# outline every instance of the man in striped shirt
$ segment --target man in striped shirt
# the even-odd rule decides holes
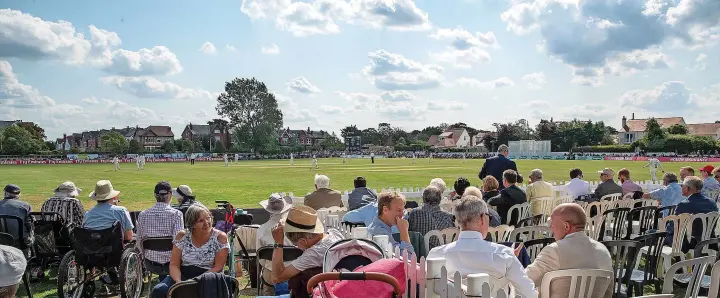
[[[153,251],[149,250],[145,251],[142,250],[142,241],[147,238],[152,237],[175,237],[178,232],[183,229],[183,213],[170,205],[172,198],[172,187],[168,181],[160,181],[155,187],[154,194],[156,201],[154,206],[140,213],[137,220],[137,225],[136,245],[143,253],[146,266],[151,267],[162,267],[168,272],[168,265],[170,261],[170,251],[164,252]],[[160,276],[160,280],[164,279],[164,276]]]

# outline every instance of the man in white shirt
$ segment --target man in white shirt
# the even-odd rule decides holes
[[[317,169],[319,168],[318,166],[318,162],[315,154],[314,156],[313,154],[312,159],[312,166],[314,166],[316,170]]]
[[[583,176],[582,172],[579,168],[575,168],[570,171],[570,175],[571,181],[565,185],[567,193],[571,195],[573,199],[577,199],[580,196],[588,195],[590,192],[590,186],[588,182],[582,180]]]
[[[227,167],[229,166],[228,160],[228,156],[227,154],[223,154],[223,156],[224,166]]]
[[[256,238],[256,247],[260,248],[264,246],[270,246],[276,243],[275,242],[271,233],[272,229],[280,223],[285,221],[288,211],[292,208],[292,204],[277,193],[272,193],[268,200],[261,201],[260,204],[264,209],[270,213],[270,217],[268,221],[260,226],[257,231]],[[257,260],[263,268],[262,277],[269,285],[271,280],[272,266],[271,261],[261,260]],[[274,288],[266,285],[263,289],[263,294],[266,295],[271,296],[275,295]],[[287,246],[292,246],[290,240],[285,237],[283,244]],[[283,264],[286,266],[290,265],[290,261]]]
[[[416,155],[413,151],[412,158],[412,164],[416,164]]]
[[[116,156],[115,156],[112,161],[114,166],[114,170],[116,171],[120,170],[119,161],[118,157]]]
[[[240,154],[236,153],[234,155],[234,160],[235,164],[237,164],[239,160],[239,155]]]
[[[527,298],[539,297],[533,282],[526,274],[522,265],[511,248],[503,245],[490,242],[484,240],[488,232],[490,219],[487,205],[484,200],[474,196],[466,196],[459,200],[454,209],[454,213],[457,222],[460,226],[461,231],[456,242],[433,248],[430,252],[427,259],[434,258],[441,258],[446,260],[445,267],[450,275],[459,272],[463,276],[475,273],[485,273],[491,276],[491,282],[497,285],[508,282],[514,286],[516,293]]]
[[[648,164],[645,165],[644,168],[649,167],[650,171],[651,179],[654,183],[658,181],[657,176],[656,174],[658,169],[661,169],[663,173],[665,172],[659,160],[653,154],[652,158],[648,159]]]
[[[291,165],[294,165],[294,154],[292,153],[290,153],[290,161]]]
[[[141,160],[141,155],[137,155],[135,158],[136,162],[136,167],[138,171],[142,168],[140,168]]]

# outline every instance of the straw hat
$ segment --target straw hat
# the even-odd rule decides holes
[[[78,196],[82,189],[79,188],[72,182],[70,180],[59,185],[54,191],[57,194],[65,194],[69,196],[74,197]]]
[[[120,193],[120,191],[114,190],[113,186],[109,180],[101,180],[96,183],[95,190],[88,196],[92,199],[96,201],[103,201],[111,199],[118,196]]]
[[[319,234],[324,232],[324,226],[317,216],[316,211],[310,207],[304,206],[294,206],[289,212],[285,224],[284,230],[286,233],[291,232],[302,232]]]
[[[282,214],[288,211],[294,206],[290,203],[279,194],[278,193],[274,193],[270,195],[268,200],[261,201],[260,204],[265,210],[272,214]]]

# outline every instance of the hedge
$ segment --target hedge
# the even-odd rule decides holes
[[[589,153],[594,152],[621,153],[630,152],[634,152],[632,145],[601,145],[599,146],[589,146],[575,147],[572,151],[576,153],[581,152],[585,152]]]

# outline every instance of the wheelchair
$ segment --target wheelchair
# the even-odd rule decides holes
[[[45,269],[52,265],[58,265],[65,254],[71,250],[70,241],[70,230],[66,227],[64,219],[59,213],[53,212],[32,212],[29,214],[33,217],[34,231],[34,241],[33,245],[35,254],[34,264],[43,270],[37,278],[43,278]]]
[[[122,238],[122,226],[117,223],[111,227],[101,230],[93,230],[77,227],[72,232],[71,250],[64,255],[59,265],[57,281],[59,297],[88,298],[96,296],[96,281],[106,274],[110,277],[111,281],[105,285],[109,295],[117,295],[115,288],[119,287],[119,295],[123,298],[137,298],[141,295],[143,273],[142,269],[141,258],[132,241],[124,245]]]

